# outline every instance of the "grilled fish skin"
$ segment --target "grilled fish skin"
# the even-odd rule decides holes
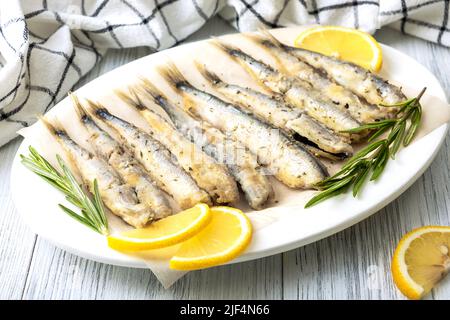
[[[190,174],[200,188],[207,191],[214,201],[221,204],[237,202],[239,199],[239,192],[235,181],[224,164],[218,163],[194,144],[177,131],[175,127],[164,118],[150,109],[146,108],[135,90],[130,87],[128,93],[121,90],[116,90],[116,94],[126,103],[137,110],[146,121],[151,129],[152,136],[167,148],[176,158],[181,167]]]
[[[313,88],[309,83],[300,79],[287,76],[284,75],[262,62],[254,58],[237,48],[215,41],[213,44],[232,59],[240,64],[251,75],[271,90],[284,96],[287,102],[303,110],[310,116],[314,118],[338,134],[343,131],[355,128],[361,125],[358,121],[351,117],[349,113],[341,110],[331,102],[322,98],[321,93]]]
[[[208,194],[203,190],[199,188],[195,182],[177,163],[172,160],[170,152],[162,145],[157,141],[147,134],[128,122],[113,115],[102,106],[87,99],[89,106],[88,112],[97,119],[103,122],[120,136],[121,143],[125,144],[132,152],[135,158],[142,164],[149,174],[161,189],[172,196],[182,209],[190,208],[198,203],[212,204],[211,200]]]
[[[77,96],[73,93],[69,93],[76,111],[79,117],[80,122],[90,135],[88,141],[94,149],[96,154],[106,160],[112,168],[116,170],[122,178],[124,182],[134,188],[139,202],[147,205],[154,214],[154,219],[160,219],[172,214],[172,210],[162,191],[157,187],[147,173],[128,151],[109,135],[109,134],[99,127],[83,108]]]
[[[153,219],[153,211],[139,201],[133,188],[124,183],[116,171],[103,159],[91,153],[77,144],[76,142],[72,140],[63,128],[59,125],[54,125],[50,123],[45,119],[41,117],[41,121],[50,133],[62,147],[70,160],[80,172],[83,182],[92,194],[93,192],[93,180],[97,180],[100,195],[105,205],[110,209],[112,213],[120,217],[129,224],[137,228],[145,226],[147,222]]]
[[[277,61],[281,71],[288,75],[294,76],[307,82],[322,93],[342,111],[348,111],[351,116],[362,123],[367,123],[376,121],[385,118],[385,112],[381,112],[377,107],[360,98],[351,91],[329,78],[321,69],[317,69],[297,57],[283,47],[282,44],[267,31],[265,31],[264,36],[254,35],[247,35],[246,37],[263,48],[273,56]]]
[[[147,79],[142,79],[142,90],[152,98],[154,102],[158,105],[165,111],[179,131],[195,143],[204,151],[221,163],[225,163],[232,175],[240,185],[245,195],[247,201],[252,208],[257,210],[262,209],[273,194],[273,189],[267,177],[261,173],[261,169],[258,164],[255,156],[248,151],[245,147],[233,140],[228,138],[221,132],[207,123],[195,119],[179,107],[175,105]]]
[[[215,127],[228,134],[234,139],[242,143],[252,152],[257,155],[259,162],[271,170],[275,177],[291,188],[312,188],[327,176],[326,170],[316,158],[297,144],[293,142],[277,130],[242,112],[232,105],[221,100],[215,96],[191,86],[178,70],[174,64],[169,64],[164,68],[159,68],[159,72],[176,91],[183,96],[185,101],[184,108],[196,116],[208,122]]]
[[[283,45],[284,49],[291,54],[314,67],[324,72],[337,83],[349,89],[359,96],[364,98],[368,102],[375,105],[389,105],[398,103],[406,100],[406,96],[402,92],[400,88],[387,82],[387,81],[365,69],[350,62],[343,61],[338,59],[307,50]],[[389,108],[385,108],[380,111],[390,112]]]
[[[294,108],[283,102],[281,97],[269,96],[260,92],[247,88],[232,84],[226,83],[215,74],[198,63],[197,68],[203,76],[213,86],[216,91],[220,93],[237,106],[243,111],[252,114],[273,126],[282,129],[289,135],[293,136],[295,133],[305,138],[316,145],[321,149],[330,153],[350,155],[354,149],[340,136],[334,134],[315,120],[297,108]]]

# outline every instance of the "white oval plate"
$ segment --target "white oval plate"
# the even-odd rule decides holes
[[[264,257],[296,248],[331,235],[355,224],[379,210],[401,194],[428,168],[444,140],[449,124],[444,124],[399,153],[394,161],[389,161],[384,173],[376,183],[367,184],[361,195],[355,199],[349,194],[328,200],[298,215],[292,213],[296,208],[289,208],[290,214],[279,213],[279,218],[274,222],[259,230],[258,234],[245,254],[232,262],[239,262]],[[97,234],[63,214],[56,205],[64,200],[61,194],[21,165],[19,154],[28,154],[29,141],[25,138],[18,150],[12,166],[11,182],[12,194],[16,207],[24,220],[34,232],[47,239],[57,246],[82,257],[104,263],[128,267],[145,268],[143,261],[124,255],[109,248],[104,237]],[[428,93],[445,100],[445,94],[438,81],[430,71],[408,56],[386,45],[382,45],[384,60],[384,70],[400,83],[422,83],[427,85]],[[91,89],[100,83],[107,84],[125,74],[136,73],[151,61],[162,58],[161,54],[177,50],[195,50],[196,43],[192,43],[139,59],[105,74],[82,88]]]

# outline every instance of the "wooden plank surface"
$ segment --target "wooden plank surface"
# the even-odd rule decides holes
[[[22,296],[30,265],[37,236],[32,233],[25,225],[18,216],[13,203],[9,192],[10,178],[10,169],[12,161],[20,142],[20,139],[16,139],[0,149],[0,299],[20,299]]]
[[[389,270],[391,255],[400,237],[412,228],[428,224],[450,225],[450,194],[449,190],[450,154],[450,142],[448,138],[433,164],[417,182],[397,200],[370,218],[340,233],[310,245],[278,255],[249,262],[190,273],[168,290],[164,289],[149,270],[138,270],[101,264],[77,257],[55,247],[40,237],[35,235],[20,221],[9,194],[9,178],[11,162],[20,141],[20,137],[0,149],[0,298],[7,299],[193,299],[201,298],[240,299],[403,299],[392,284]],[[450,59],[449,50],[399,33],[389,29],[383,29],[376,34],[377,39],[410,55],[434,72],[446,90],[450,93],[450,65],[436,62]],[[140,48],[120,51],[111,51],[105,58],[79,85],[86,83],[109,70],[147,54],[147,49]],[[189,39],[195,40],[234,31],[219,19],[214,19]],[[450,299],[450,280],[433,291],[429,299]]]

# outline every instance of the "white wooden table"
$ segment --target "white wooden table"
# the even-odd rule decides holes
[[[413,186],[395,201],[368,219],[346,230],[328,238],[301,248],[259,260],[190,273],[166,291],[150,271],[126,268],[102,264],[80,258],[57,248],[29,230],[21,220],[13,205],[9,191],[10,169],[13,157],[21,141],[19,137],[0,149],[0,299],[215,299],[403,299],[393,284],[390,273],[390,262],[393,250],[401,236],[413,228],[425,225],[450,225],[450,140],[448,136],[444,145],[431,166]],[[410,55],[430,69],[440,81],[446,91],[450,92],[450,49],[404,35],[390,29],[382,29],[376,35],[377,39]],[[148,54],[148,50],[143,48],[109,52],[106,57],[78,86],[88,82],[99,75],[127,62]],[[219,19],[214,19],[189,39],[193,40],[235,31]],[[450,278],[430,294],[430,299],[450,299]]]

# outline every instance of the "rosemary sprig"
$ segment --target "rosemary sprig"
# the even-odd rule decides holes
[[[365,130],[375,130],[368,140],[371,143],[358,152],[343,166],[339,172],[317,184],[317,187],[322,191],[309,200],[305,207],[306,208],[310,207],[324,200],[346,192],[351,186],[354,198],[359,193],[367,177],[371,174],[370,181],[376,180],[381,174],[390,158],[394,159],[397,152],[402,144],[406,146],[411,142],[420,124],[422,113],[422,108],[419,102],[426,89],[425,87],[417,97],[408,100],[394,105],[382,105],[382,107],[394,107],[399,108],[394,119],[389,119],[363,125],[344,132],[351,133],[358,133]],[[373,142],[376,139],[388,131],[389,133],[386,138]]]
[[[106,218],[102,201],[100,197],[97,181],[93,180],[93,198],[92,200],[83,190],[68,167],[59,155],[57,155],[57,160],[62,172],[61,173],[55,168],[31,146],[29,148],[30,153],[28,156],[20,155],[23,165],[38,175],[50,184],[65,194],[66,199],[75,206],[82,210],[78,213],[61,204],[58,205],[63,211],[76,220],[82,223],[97,232],[103,235],[108,235],[108,223]]]

